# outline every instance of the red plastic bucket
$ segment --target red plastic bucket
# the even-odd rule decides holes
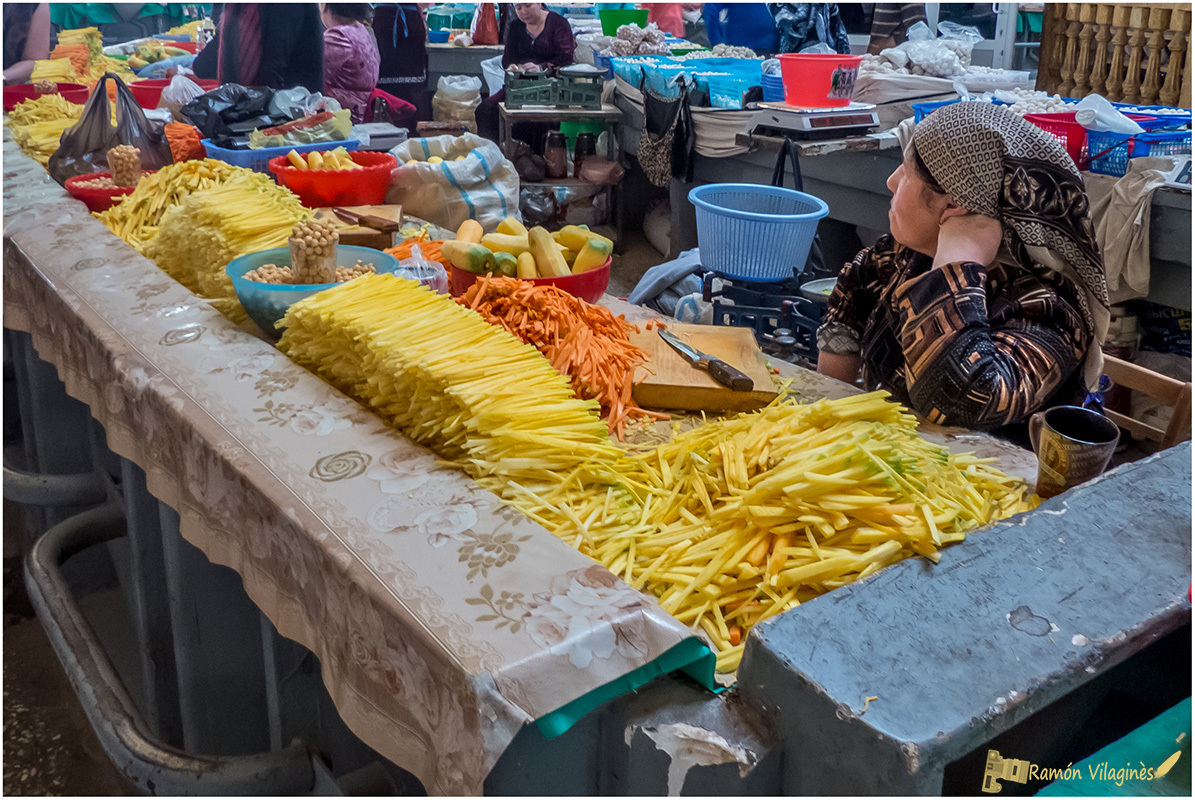
[[[350,158],[364,169],[358,170],[299,169],[291,166],[287,156],[279,156],[269,160],[268,169],[276,175],[279,183],[296,194],[304,206],[314,208],[347,205],[376,205],[384,203],[393,170],[398,164],[393,154],[367,151],[349,152]],[[330,141],[328,150],[334,149],[336,143]]]
[[[847,106],[851,101],[862,56],[831,54],[783,54],[779,55],[786,104],[803,108],[824,108]]]
[[[602,265],[586,272],[557,277],[542,277],[523,280],[533,284],[554,286],[580,299],[590,303],[597,303],[608,287],[612,257]],[[462,269],[449,265],[450,295],[456,297],[464,295],[480,276]]]
[[[17,105],[27,100],[35,99],[47,93],[41,92],[34,88],[32,84],[17,84],[3,88],[3,108],[6,113],[10,111]],[[64,100],[78,104],[83,104],[88,100],[89,88],[83,85],[70,83],[62,83],[57,85],[56,93],[61,94]]]
[[[170,83],[170,79],[145,79],[129,82],[128,87],[137,101],[144,109],[157,109],[163,91]],[[208,79],[190,78],[206,92],[216,88],[219,84],[218,80]]]
[[[78,185],[84,182],[101,177],[112,177],[110,172],[94,173],[74,176],[65,180],[65,187],[71,195],[85,203],[90,212],[103,212],[122,201],[124,196],[131,194],[136,187],[97,188]],[[151,171],[142,171],[143,176],[151,174]]]

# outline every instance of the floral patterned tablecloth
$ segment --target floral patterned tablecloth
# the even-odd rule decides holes
[[[318,655],[326,684],[346,724],[367,744],[420,778],[431,794],[480,794],[484,776],[521,727],[659,657],[692,635],[655,603],[455,471],[438,468],[435,457],[263,341],[235,326],[117,238],[48,177],[44,169],[4,142],[4,326],[30,333],[40,357],[55,365],[68,393],[85,403],[105,428],[110,448],[146,471],[150,492],[180,513],[182,534],[213,561],[238,571],[248,594],[282,633]]]

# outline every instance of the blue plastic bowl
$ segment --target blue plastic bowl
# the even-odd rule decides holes
[[[446,30],[428,30],[428,39],[429,43],[447,43],[449,40],[450,31]]]
[[[286,285],[260,283],[242,278],[244,274],[266,264],[290,266],[289,247],[269,249],[240,256],[228,264],[226,271],[233,283],[239,301],[253,321],[268,335],[276,339],[280,337],[281,331],[274,324],[282,319],[291,305],[320,291],[340,285],[336,283],[326,284]],[[359,259],[365,263],[372,263],[378,273],[392,273],[398,266],[398,259],[379,250],[359,246],[339,245],[337,263],[341,266],[352,266]]]

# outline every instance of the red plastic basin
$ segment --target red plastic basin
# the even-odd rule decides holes
[[[130,82],[128,86],[134,97],[143,108],[150,109],[156,109],[160,101],[161,95],[164,90],[170,83],[170,79],[145,79]],[[189,78],[201,87],[205,92],[210,91],[219,85],[218,80],[210,79],[200,79],[192,76]]]
[[[304,205],[311,208],[351,205],[374,205],[384,203],[392,172],[397,165],[397,159],[390,153],[363,151],[349,152],[350,159],[364,168],[360,170],[312,170],[293,167],[284,155],[269,160],[268,169],[276,175],[279,183],[296,194]],[[331,143],[327,151],[336,150],[335,143]]]
[[[120,187],[108,189],[80,186],[80,183],[97,178],[106,177],[111,177],[110,171],[92,174],[78,175],[67,179],[64,186],[71,195],[85,203],[90,212],[101,212],[107,210],[119,202],[123,197],[132,193],[136,187]],[[152,174],[148,171],[143,171],[143,175]]]
[[[35,99],[47,93],[36,90],[32,84],[17,84],[3,88],[3,108],[6,113],[10,111],[17,105],[27,100]],[[71,83],[62,83],[57,85],[57,92],[50,92],[61,94],[66,101],[84,105],[89,95],[89,88],[83,85]]]
[[[862,56],[831,54],[783,54],[779,56],[786,103],[803,108],[825,108],[845,106],[850,104]]]
[[[608,286],[612,259],[608,259],[603,265],[583,273],[559,277],[543,277],[531,279],[520,279],[537,285],[549,285],[554,286],[580,299],[590,303],[597,303]],[[453,266],[449,266],[450,287],[449,292],[452,297],[462,296],[481,276]]]

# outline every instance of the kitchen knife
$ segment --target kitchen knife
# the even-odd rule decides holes
[[[695,349],[667,330],[657,329],[660,337],[697,368],[706,370],[713,379],[734,391],[741,392],[753,391],[754,385],[752,378],[725,362]]]
[[[368,214],[361,214],[337,207],[332,209],[337,216],[349,223],[386,233],[392,233],[399,230],[399,225],[395,221]]]

